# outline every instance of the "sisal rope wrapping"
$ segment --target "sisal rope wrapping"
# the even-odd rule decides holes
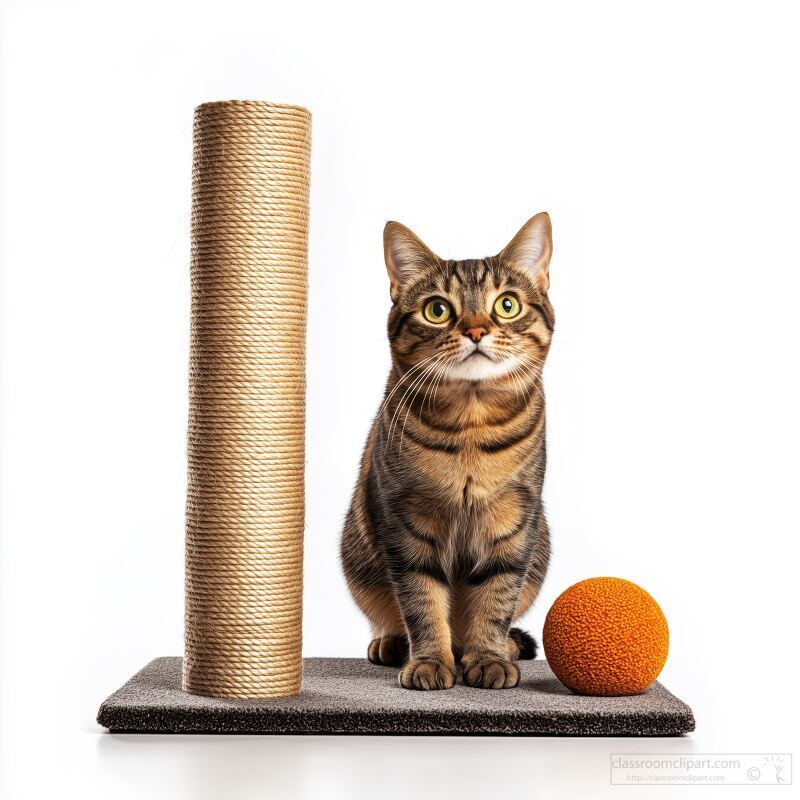
[[[186,558],[185,651],[182,686],[188,692],[216,697],[255,698],[298,694],[301,685],[302,555],[304,512],[305,355],[310,114],[303,108],[259,102],[232,101],[203,104],[194,113],[191,281],[192,285]]]

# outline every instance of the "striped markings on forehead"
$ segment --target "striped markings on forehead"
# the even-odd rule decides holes
[[[412,287],[410,293],[412,302],[427,294],[438,292],[457,300],[462,311],[477,312],[484,311],[488,298],[506,289],[517,289],[532,298],[537,294],[534,286],[526,277],[491,258],[455,261],[451,260],[443,263],[425,279]]]

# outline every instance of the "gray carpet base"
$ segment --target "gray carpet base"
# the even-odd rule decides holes
[[[227,700],[190,695],[181,690],[181,658],[164,656],[151,662],[102,704],[96,720],[112,732],[160,733],[468,735],[675,736],[695,730],[692,710],[657,682],[643,695],[628,697],[586,697],[571,693],[553,675],[545,661],[520,661],[521,681],[515,689],[489,690],[469,688],[460,683],[450,690],[425,692],[401,689],[396,682],[396,669],[374,666],[364,659],[314,658],[304,659],[303,692],[295,697],[258,700]]]

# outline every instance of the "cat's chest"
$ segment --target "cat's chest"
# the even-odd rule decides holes
[[[466,417],[462,428],[452,431],[440,448],[427,448],[421,445],[417,450],[418,463],[435,488],[437,495],[449,505],[462,509],[481,508],[503,493],[511,485],[525,478],[525,473],[529,471],[537,449],[537,429],[540,419],[543,426],[543,408],[540,415],[533,409],[506,423],[487,423],[484,418]]]
[[[487,453],[481,444],[487,439],[478,432],[462,435],[462,445],[460,451],[448,462],[438,458],[439,464],[432,474],[448,497],[451,504],[461,507],[470,508],[487,502],[503,491],[516,480],[523,465],[511,454]]]

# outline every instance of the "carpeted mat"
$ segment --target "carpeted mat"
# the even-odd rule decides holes
[[[299,696],[260,700],[226,700],[191,695],[181,691],[181,659],[177,657],[156,658],[102,704],[96,720],[113,732],[170,733],[202,733],[460,735],[675,736],[695,730],[692,710],[657,682],[643,695],[627,697],[590,697],[573,694],[554,677],[545,660],[519,662],[521,681],[515,689],[491,690],[470,688],[458,683],[452,690],[426,692],[401,689],[396,682],[396,669],[374,666],[364,659],[314,658],[304,659],[303,691]]]

